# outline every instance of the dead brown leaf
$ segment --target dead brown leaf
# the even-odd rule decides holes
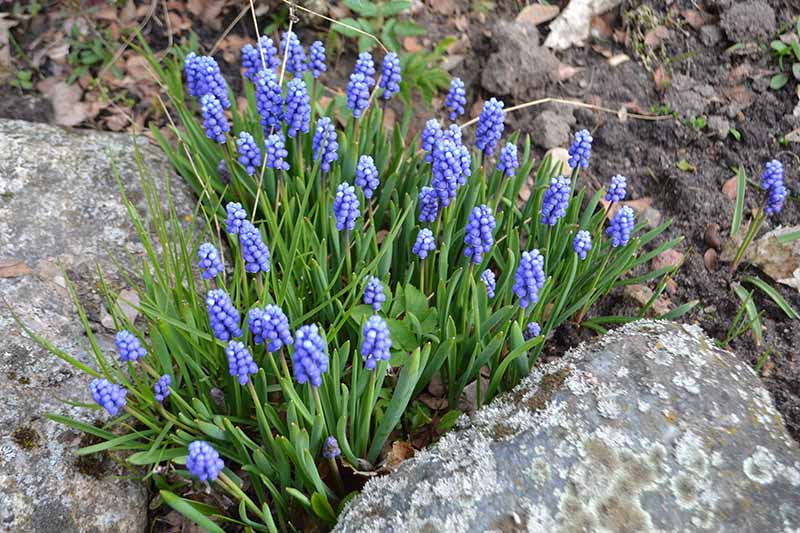
[[[674,249],[669,249],[659,254],[651,260],[651,268],[654,270],[658,270],[667,267],[675,267],[681,264],[684,259],[684,254]]]
[[[655,293],[647,286],[639,284],[629,285],[624,288],[623,293],[641,306],[646,306]],[[672,306],[670,300],[662,293],[653,303],[648,312],[649,316],[660,316],[670,311]]]
[[[654,81],[657,89],[662,90],[666,89],[669,85],[671,80],[671,76],[665,68],[661,67],[657,67],[653,74]]]
[[[4,78],[10,76],[12,67],[11,58],[11,52],[9,34],[10,29],[18,24],[18,22],[7,17],[8,13],[0,13],[0,78]]]
[[[611,67],[615,67],[630,60],[629,56],[625,54],[618,54],[608,58],[608,63]]]
[[[559,5],[548,5],[536,3],[524,7],[516,17],[516,22],[526,23],[535,26],[553,19],[559,14],[560,10]]]
[[[30,274],[32,271],[24,261],[11,258],[4,258],[0,257],[0,278],[7,278],[24,276]]]
[[[226,3],[224,0],[188,0],[186,4],[186,9],[214,30],[221,30],[222,19],[220,15]]]
[[[419,396],[419,400],[424,404],[431,409],[436,411],[446,409],[448,405],[448,401],[447,398],[436,397],[428,393],[424,393]]]
[[[695,29],[699,29],[707,24],[709,18],[708,14],[698,10],[692,9],[687,9],[682,12],[683,18]]]
[[[424,47],[420,44],[418,39],[412,36],[408,36],[403,39],[403,46],[405,50],[411,53],[422,51]]]
[[[644,44],[649,47],[654,47],[659,46],[662,42],[666,40],[670,37],[670,33],[669,29],[662,25],[659,25],[650,30],[645,34],[644,39]]]
[[[607,218],[610,220],[623,205],[631,207],[637,214],[641,214],[651,207],[652,207],[653,201],[652,197],[644,197],[639,199],[620,202],[615,202],[612,204],[603,198],[600,199],[600,202],[607,211]]]
[[[457,6],[455,0],[427,0],[433,12],[444,15],[450,15],[456,12]]]
[[[90,105],[81,101],[83,94],[83,89],[76,83],[69,85],[64,80],[53,78],[46,78],[37,84],[37,89],[50,100],[53,105],[54,117],[56,124],[67,126],[75,126],[92,117],[92,110]]]
[[[722,88],[722,92],[731,102],[739,105],[740,109],[744,109],[752,104],[755,98],[755,94],[743,85],[735,85],[737,86]]]
[[[592,37],[603,39],[603,40],[610,39],[614,35],[614,31],[605,19],[599,16],[592,16],[590,30]]]
[[[403,441],[394,441],[381,466],[381,470],[388,472],[395,470],[401,463],[415,455],[415,451],[413,447],[409,442]]]
[[[192,28],[192,21],[187,17],[181,15],[174,11],[169,11],[168,14],[170,25],[173,32],[178,33],[183,32]]]
[[[737,177],[735,176],[725,181],[722,188],[722,193],[731,201],[735,200],[737,192]]]
[[[466,16],[462,15],[455,18],[454,23],[456,28],[463,33],[466,33],[469,28],[469,20]]]

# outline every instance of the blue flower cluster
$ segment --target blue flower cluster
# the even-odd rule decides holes
[[[492,154],[497,143],[501,137],[504,129],[504,103],[494,98],[485,102],[483,109],[479,117],[475,135],[476,143],[477,148],[488,156]]]
[[[520,263],[515,275],[515,282],[513,286],[513,292],[518,296],[520,305],[524,309],[528,307],[531,303],[535,304],[539,299],[539,292],[542,288],[546,280],[544,270],[544,258],[538,250],[534,249],[535,250],[523,252]]]
[[[286,70],[298,77],[309,68],[304,49],[297,36],[294,32],[284,32],[282,37],[280,55],[287,54],[287,46],[288,48],[288,54],[286,64]]]
[[[433,166],[432,170],[433,176],[431,184],[436,193],[440,203],[443,207],[447,207],[455,197],[459,184],[463,178],[461,154],[460,149],[453,141],[447,138],[442,138],[435,146],[433,154]]]
[[[208,292],[206,301],[211,327],[215,337],[220,340],[227,341],[241,336],[242,332],[239,326],[240,322],[240,316],[238,311],[233,305],[227,293],[221,289],[215,289]]]
[[[573,248],[581,260],[585,260],[589,251],[592,247],[592,236],[587,230],[579,230],[573,242]]]
[[[573,142],[568,151],[569,157],[568,163],[571,168],[575,168],[579,166],[584,169],[588,167],[592,149],[592,143],[593,139],[588,130],[584,129],[579,131],[575,134]]]
[[[206,95],[213,95],[218,101],[222,107],[227,109],[231,105],[229,99],[227,86],[216,61],[211,56],[198,56],[192,52],[187,55],[184,65],[190,95],[197,98],[201,98]]]
[[[543,202],[541,216],[541,223],[548,225],[553,226],[557,223],[559,219],[566,215],[570,197],[571,187],[571,183],[569,179],[562,176],[551,179],[550,186],[545,192],[543,196]]]
[[[203,482],[212,481],[216,480],[224,467],[224,463],[215,449],[207,442],[198,440],[190,443],[188,448],[189,452],[186,461],[186,466],[190,474],[194,476]]]
[[[318,40],[311,44],[309,52],[309,67],[315,79],[319,78],[321,74],[327,71],[326,58],[326,51],[323,42]]]
[[[427,121],[421,135],[421,147],[426,153],[425,161],[431,163],[433,160],[433,155],[434,147],[442,134],[442,129],[438,120],[434,119],[431,119]]]
[[[368,319],[363,328],[362,337],[361,353],[365,363],[365,367],[369,370],[374,370],[379,360],[383,360],[388,361],[390,357],[390,351],[392,344],[387,324],[383,318],[376,314],[372,314]]]
[[[254,81],[257,74],[260,70],[269,69],[274,69],[280,64],[280,60],[277,54],[277,50],[271,38],[267,36],[261,36],[256,47],[249,43],[244,45],[241,51],[242,59],[242,66],[244,69],[244,76],[249,80]]]
[[[255,140],[251,134],[247,132],[241,132],[238,137],[236,142],[239,155],[238,162],[244,166],[247,174],[252,176],[258,169],[262,161],[262,156],[261,151],[256,144]]]
[[[333,203],[333,211],[336,221],[336,228],[340,231],[345,230],[352,231],[355,227],[355,221],[360,215],[360,209],[359,200],[355,193],[355,188],[346,182],[339,184]]]
[[[464,113],[465,109],[466,101],[465,86],[463,82],[460,78],[453,78],[451,81],[450,87],[445,100],[445,106],[450,112],[449,116],[450,120],[455,120]]]
[[[633,209],[628,206],[623,206],[617,211],[612,219],[610,224],[606,231],[611,238],[613,247],[618,247],[627,245],[629,241],[635,225],[635,217]]]
[[[788,194],[788,192],[784,184],[784,168],[782,163],[777,160],[772,160],[765,165],[765,169],[762,175],[761,187],[767,191],[767,199],[765,207],[765,212],[770,215],[778,214],[782,210],[783,204]]]
[[[206,94],[201,97],[201,113],[203,118],[205,131],[208,138],[220,144],[226,143],[226,133],[230,131],[230,125],[225,117],[223,108],[218,99],[212,94]]]
[[[487,269],[480,275],[480,280],[485,284],[488,298],[492,300],[495,296],[496,284],[496,278],[494,273],[491,269]]]
[[[419,232],[411,251],[421,259],[425,259],[430,251],[435,250],[436,246],[434,237],[432,231],[427,228],[422,228]]]
[[[274,129],[279,128],[283,119],[283,112],[284,102],[280,86],[275,72],[271,70],[263,70],[258,72],[254,81],[255,85],[256,108],[261,118],[261,125],[266,136],[269,135]]]
[[[377,188],[379,184],[378,171],[372,157],[368,155],[361,155],[356,168],[356,173],[355,184],[363,190],[365,198],[370,199]]]
[[[316,324],[302,326],[295,332],[295,348],[292,358],[294,376],[297,382],[301,384],[308,382],[314,387],[319,387],[322,382],[322,374],[327,372],[329,361],[325,339],[319,333],[319,329]]]
[[[199,267],[202,271],[202,275],[203,279],[212,279],[224,271],[223,265],[221,261],[221,256],[215,247],[210,243],[202,243],[198,249]]]
[[[523,332],[523,337],[525,341],[538,337],[541,333],[541,327],[537,321],[527,323],[526,329]]]
[[[282,133],[275,133],[268,136],[265,141],[266,159],[266,166],[278,170],[288,171],[290,167],[288,163],[285,159],[288,155],[288,151],[286,150],[284,138]]]
[[[247,220],[247,213],[239,202],[229,202],[226,206],[227,217],[226,220],[226,231],[230,234],[235,235],[239,233],[243,223]]]
[[[322,117],[318,120],[312,143],[315,160],[322,156],[321,169],[324,174],[329,171],[331,167],[331,163],[338,159],[338,147],[337,136],[334,125],[332,123],[330,118],[326,117]]]
[[[162,403],[170,394],[171,376],[167,374],[163,374],[157,381],[154,386],[154,395],[157,402]]]
[[[619,202],[625,199],[627,192],[627,179],[621,175],[616,175],[611,178],[611,182],[607,193],[604,200],[611,202]]]
[[[355,72],[351,74],[347,89],[347,106],[352,112],[354,117],[359,118],[369,105],[370,92],[370,88],[367,77],[363,74],[359,72]]]
[[[419,204],[420,208],[419,221],[424,222],[434,222],[438,216],[439,206],[439,200],[436,191],[430,187],[425,186],[421,188],[419,195]]]
[[[131,361],[135,361],[147,355],[146,349],[141,344],[140,340],[134,335],[128,331],[122,330],[115,335],[115,343],[119,352],[120,360],[124,362]]]
[[[379,312],[386,299],[383,286],[380,280],[372,275],[367,278],[367,283],[364,294],[364,303],[371,306],[375,312]]]
[[[497,164],[497,170],[504,173],[508,177],[513,176],[519,166],[517,147],[514,143],[508,142],[501,150]]]
[[[328,436],[323,446],[322,451],[323,458],[328,459],[334,459],[342,454],[338,442],[336,438],[332,436]]]
[[[354,72],[357,73],[363,74],[370,89],[375,83],[374,77],[376,72],[372,55],[368,52],[361,52],[358,57],[355,65]]]
[[[496,221],[492,211],[486,204],[474,208],[468,217],[468,221],[465,231],[465,236],[464,240],[465,244],[464,255],[471,258],[473,263],[478,264],[482,262],[484,253],[488,253],[491,249],[493,242],[493,231],[496,226]]]
[[[94,401],[106,410],[110,415],[115,416],[126,404],[126,398],[127,390],[119,385],[112,383],[105,379],[94,379],[90,384],[90,388]]]
[[[266,244],[263,242],[260,231],[248,221],[244,221],[239,232],[239,240],[243,258],[245,262],[245,272],[252,273],[262,272],[266,273],[270,271],[270,252]]]
[[[383,98],[387,100],[400,91],[400,82],[402,81],[399,57],[395,52],[388,52],[384,58],[382,65],[382,69],[381,78],[379,86],[384,89]]]
[[[230,341],[226,348],[226,355],[228,359],[230,375],[237,378],[240,385],[246,385],[250,380],[250,376],[258,373],[258,368],[253,359],[252,355],[244,344],[238,341]]]
[[[287,83],[286,109],[285,110],[284,119],[287,125],[287,132],[288,136],[294,138],[298,132],[308,133],[310,128],[310,121],[311,113],[310,100],[305,82],[300,78],[294,78]]]
[[[248,328],[254,339],[254,343],[258,345],[270,341],[266,348],[270,352],[274,352],[279,350],[284,346],[288,346],[293,343],[293,339],[289,326],[288,318],[280,307],[273,304],[269,304],[264,309],[256,308],[251,309],[248,313]]]

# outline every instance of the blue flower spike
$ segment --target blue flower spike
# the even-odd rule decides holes
[[[328,369],[329,361],[325,339],[321,336],[317,324],[301,326],[295,333],[294,351],[292,358],[294,376],[299,385],[309,382],[312,387],[319,387],[322,383],[322,376]]]
[[[188,448],[189,452],[186,461],[186,466],[191,475],[203,482],[215,481],[224,468],[224,462],[220,457],[218,452],[208,443],[204,441],[199,440],[191,442]]]
[[[112,383],[105,379],[94,379],[90,384],[90,388],[94,401],[108,412],[111,416],[116,416],[119,412],[126,404],[126,398],[127,390],[119,385]]]
[[[379,360],[389,361],[390,355],[390,351],[392,344],[388,327],[386,321],[377,314],[373,314],[367,320],[363,328],[362,337],[361,353],[364,360],[365,366],[370,371],[375,369]]]
[[[367,283],[364,294],[364,303],[371,306],[376,314],[381,308],[386,299],[383,286],[380,280],[373,276],[368,276]]]

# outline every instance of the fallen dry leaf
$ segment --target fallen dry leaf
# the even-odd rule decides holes
[[[789,142],[800,143],[800,128],[796,128],[798,129],[793,130],[785,135],[784,137],[787,142]]]
[[[10,77],[12,64],[11,61],[11,52],[9,34],[10,29],[18,24],[18,22],[7,17],[6,19],[7,13],[0,13],[0,78]]]
[[[708,15],[705,13],[698,10],[692,9],[687,9],[682,12],[683,18],[695,29],[699,29],[706,25]]]
[[[783,235],[800,231],[800,226],[778,228],[767,233],[749,245],[742,261],[756,266],[771,278],[779,283],[789,286],[800,292],[800,239],[782,243],[778,238]],[[729,262],[733,260],[740,244],[742,237],[746,232],[747,227],[743,226],[736,235],[728,239],[725,243],[721,257],[723,261]]]
[[[744,109],[752,104],[755,98],[755,94],[743,85],[738,85],[732,87],[722,88],[722,93],[733,103],[738,104],[740,109]]]
[[[624,288],[623,293],[641,306],[646,306],[655,293],[647,286],[639,284],[629,285]],[[672,306],[670,300],[662,293],[653,303],[648,311],[648,315],[653,316],[660,316],[670,311]]]
[[[516,18],[516,22],[526,23],[535,26],[553,19],[559,14],[560,10],[559,5],[547,5],[536,3],[527,6],[520,11]]]
[[[669,29],[662,25],[659,25],[650,30],[645,34],[644,39],[644,45],[651,47],[655,47],[659,45],[665,40],[669,38],[670,34]]]
[[[83,95],[83,91],[79,85],[75,83],[69,85],[63,80],[52,78],[47,78],[37,84],[37,89],[50,100],[53,106],[54,115],[54,119],[57,124],[65,126],[75,126],[90,118],[91,110],[89,105],[81,101]]]
[[[24,276],[30,274],[32,271],[24,261],[11,258],[0,258],[0,278],[7,278]]]
[[[731,201],[735,200],[737,192],[737,177],[735,176],[725,181],[722,188],[722,193]]]
[[[186,4],[186,9],[214,30],[220,30],[222,22],[220,15],[226,3],[224,0],[188,0]]]
[[[659,254],[651,260],[651,268],[654,270],[658,270],[665,267],[678,267],[684,260],[684,254],[674,249],[669,249]]]
[[[403,39],[403,46],[405,50],[411,53],[422,51],[423,47],[415,37],[410,36]]]
[[[455,0],[428,0],[428,4],[430,5],[432,10],[436,13],[444,15],[450,15],[455,13],[457,6]]]
[[[381,466],[381,470],[388,473],[394,470],[404,461],[414,456],[415,451],[410,443],[403,441],[394,441]]]
[[[611,67],[615,67],[630,60],[629,56],[625,54],[618,54],[608,58],[608,63]]]
[[[426,393],[424,393],[419,396],[419,400],[428,407],[433,410],[442,410],[447,408],[448,404],[447,398],[437,397]]]
[[[466,16],[462,15],[454,19],[454,23],[456,28],[463,33],[466,33],[469,28],[469,21]]]

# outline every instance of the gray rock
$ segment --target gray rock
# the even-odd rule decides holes
[[[533,98],[537,91],[551,81],[556,81],[560,62],[550,50],[539,46],[539,34],[534,26],[520,22],[498,21],[493,30],[494,39],[498,51],[490,56],[483,65],[481,83],[484,88],[497,95],[511,95],[520,100],[528,100]]]
[[[95,268],[98,263],[115,289],[126,287],[110,257],[129,267],[128,252],[138,260],[144,251],[125,210],[110,164],[114,161],[129,197],[140,205],[145,204],[130,135],[75,131],[41,124],[0,120],[0,220],[1,264],[17,266],[0,270],[0,286],[0,294],[25,324],[83,363],[93,366],[79,318],[69,296],[60,266],[64,267],[82,300],[88,304],[89,317],[98,322],[102,305]],[[137,472],[122,471],[109,456],[78,458],[72,452],[87,443],[82,434],[44,418],[47,412],[71,416],[91,422],[108,418],[103,413],[69,406],[58,400],[90,403],[89,378],[41,348],[23,332],[0,302],[0,503],[0,531],[63,532],[140,532],[146,530],[147,494],[142,483],[114,477],[121,474],[133,478]],[[143,164],[158,179],[172,174],[170,166],[159,150],[140,139]],[[175,179],[172,190],[178,205],[192,206],[188,191]],[[112,335],[96,323],[101,343],[112,350]]]
[[[684,118],[695,117],[704,114],[715,94],[714,90],[710,85],[699,82],[692,78],[683,74],[676,74],[672,80],[665,96],[665,100],[671,109],[677,112]]]
[[[535,144],[543,148],[548,149],[567,146],[570,138],[571,126],[575,124],[575,119],[570,109],[562,108],[560,111],[552,110],[546,110],[536,116],[531,126],[531,135]]]
[[[734,42],[761,41],[776,33],[777,29],[775,13],[773,9],[767,2],[760,0],[755,1],[735,2],[721,15],[720,24],[729,39]]]
[[[368,481],[362,494],[349,503],[341,517],[335,531],[531,531],[540,532],[649,531],[788,532],[800,529],[800,450],[786,432],[783,421],[752,369],[730,353],[719,349],[697,327],[642,320],[619,329],[552,362],[536,368],[530,377],[513,391],[460,422],[459,429],[444,436],[439,443],[402,464],[393,474]]]
[[[712,46],[718,43],[722,38],[722,32],[718,25],[707,25],[700,28],[699,32],[701,42],[706,46]]]

